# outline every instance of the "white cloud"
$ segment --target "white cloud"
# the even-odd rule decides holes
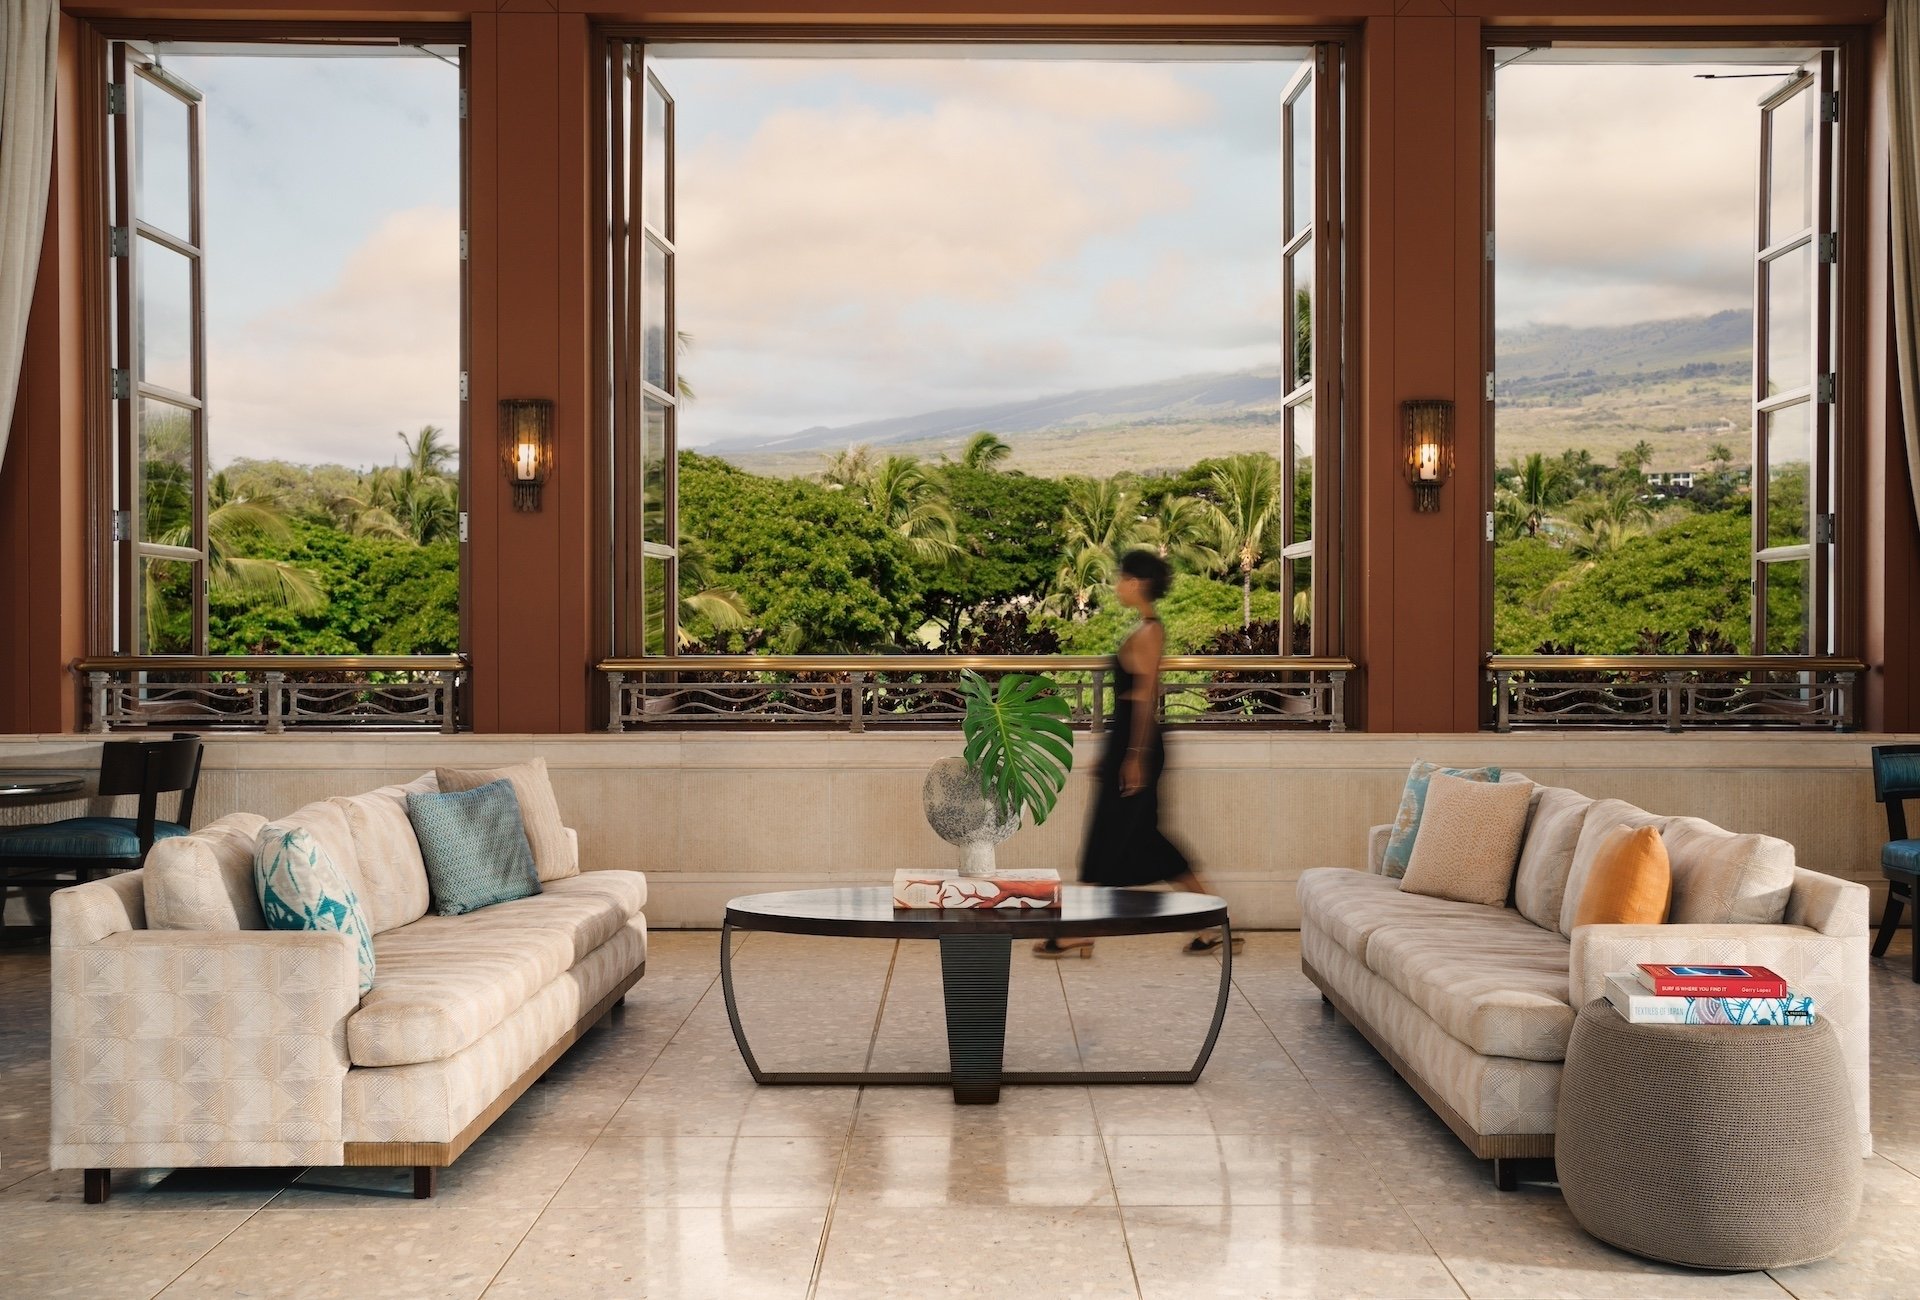
[[[315,295],[271,308],[208,340],[209,430],[216,464],[239,456],[353,464],[388,463],[401,451],[393,433],[431,423],[453,430],[458,421],[459,307],[458,213],[448,208],[425,207],[393,213],[346,259],[334,284]]]

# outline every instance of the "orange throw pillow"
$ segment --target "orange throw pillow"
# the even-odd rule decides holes
[[[1617,828],[1607,836],[1598,849],[1574,915],[1573,927],[1591,924],[1664,924],[1671,900],[1672,878],[1668,854],[1658,828],[1651,826]]]

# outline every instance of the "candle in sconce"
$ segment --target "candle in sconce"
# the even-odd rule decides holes
[[[1417,448],[1418,461],[1417,470],[1418,478],[1423,481],[1436,481],[1439,476],[1439,458],[1440,450],[1437,444],[1432,442],[1423,442]]]
[[[516,450],[516,475],[521,481],[532,481],[535,477],[536,469],[537,447],[529,442],[519,444]]]

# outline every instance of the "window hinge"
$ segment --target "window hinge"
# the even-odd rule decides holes
[[[469,537],[469,517],[467,511],[459,511],[458,516],[458,540],[462,543],[467,542]]]
[[[107,83],[107,111],[109,115],[123,115],[126,110],[126,88],[124,83]]]
[[[463,87],[458,93],[458,111],[460,119],[464,120],[468,117],[469,107],[469,91]]]
[[[1833,372],[1825,372],[1818,376],[1816,384],[1816,401],[1823,403],[1832,403],[1836,401],[1837,385],[1837,375]]]
[[[1835,264],[1838,260],[1838,232],[1828,232],[1820,236],[1818,246],[1818,261],[1822,264]]]
[[[1484,395],[1486,400],[1491,401],[1495,399],[1495,373],[1490,371],[1484,375]]]
[[[114,226],[109,229],[109,257],[118,258],[129,256],[131,249],[131,233],[128,227]]]
[[[1814,516],[1813,539],[1814,543],[1831,544],[1836,541],[1836,516],[1832,513],[1821,513]]]
[[[122,368],[111,368],[110,373],[110,387],[112,400],[123,400],[131,397],[131,383],[129,370]]]
[[[460,260],[465,261],[469,259],[469,238],[467,230],[461,230],[459,237],[459,254]]]
[[[113,510],[111,514],[111,528],[112,540],[117,542],[130,540],[131,530],[130,511],[124,510]]]
[[[1490,90],[1486,92],[1485,99],[1486,120],[1490,122],[1495,121],[1495,99],[1494,92]]]
[[[1820,102],[1821,119],[1823,123],[1837,123],[1840,118],[1840,94],[1837,90],[1822,93]]]
[[[1495,515],[1493,511],[1486,511],[1484,517],[1484,541],[1491,542],[1495,541]]]
[[[1486,261],[1491,262],[1495,260],[1495,236],[1493,231],[1487,231],[1484,235],[1484,255]]]
[[[459,379],[459,396],[460,400],[464,401],[468,400],[469,394],[469,378],[467,372],[461,372]]]

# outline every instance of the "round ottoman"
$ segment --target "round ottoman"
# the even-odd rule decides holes
[[[1555,1158],[1564,1198],[1577,1221],[1594,1237],[1642,1256],[1700,1268],[1752,1270],[1786,1266],[1825,1257],[1843,1242],[1859,1209],[1862,1183],[1862,1158],[1851,1092],[1837,1035],[1825,1020],[1809,1026],[1708,1026],[1629,1023],[1603,998],[1584,1006],[1572,1031],[1559,1090]]]

